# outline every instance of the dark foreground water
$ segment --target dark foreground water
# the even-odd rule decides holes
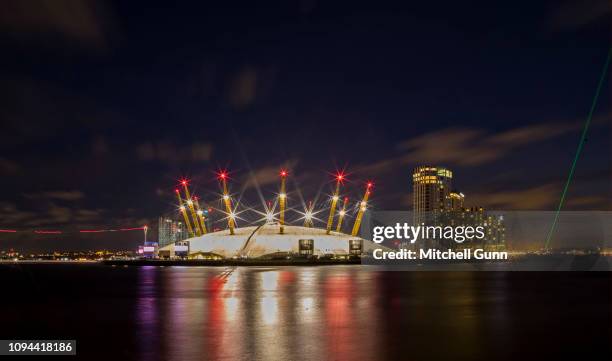
[[[116,267],[97,265],[16,265],[0,264],[1,338],[77,339],[78,358],[106,360],[381,360],[389,359],[516,360],[575,358],[593,360],[611,360],[611,273],[479,272],[383,272],[360,266],[242,268]]]

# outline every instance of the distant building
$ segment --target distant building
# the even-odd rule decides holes
[[[501,250],[505,249],[505,228],[503,220],[503,216],[490,215],[485,211],[483,207],[473,207],[467,208],[452,209],[444,214],[440,217],[440,225],[456,227],[460,226],[483,227],[485,235],[484,239],[480,240],[474,240],[460,244],[452,243],[447,244],[446,246],[458,248],[483,248],[487,250]]]
[[[452,187],[452,172],[445,168],[429,166],[422,166],[415,168],[413,174],[413,196],[414,224],[436,224],[441,213],[450,208],[450,195]]]
[[[449,195],[450,201],[450,209],[455,211],[463,209],[465,197],[463,193],[460,192],[455,190],[456,191],[451,191]]]
[[[489,249],[505,249],[505,229],[502,216],[488,215],[482,207],[465,208],[465,195],[457,190],[451,190],[453,173],[446,168],[430,166],[420,166],[414,169],[413,176],[413,221],[415,225],[450,226],[471,226],[475,227],[482,226],[485,230],[485,236],[483,240],[460,244],[452,242],[429,241],[425,246],[432,247],[481,247]]]
[[[184,223],[175,220],[170,218],[160,217],[158,221],[158,239],[159,247],[163,247],[169,244],[184,240],[188,238],[189,236]]]

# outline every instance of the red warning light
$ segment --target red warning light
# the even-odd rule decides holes
[[[342,173],[340,172],[336,174],[336,177],[337,181],[342,182],[344,179],[345,181],[345,175]]]
[[[178,193],[180,192],[179,189],[175,189],[175,192]]]
[[[183,179],[179,182],[184,186],[186,186],[188,182],[188,180],[184,179]]]
[[[285,177],[289,174],[288,173],[286,170],[282,169],[281,168],[280,175],[281,177]]]
[[[221,172],[218,174],[218,178],[222,179],[226,179],[227,177],[227,173],[225,172]]]
[[[368,182],[367,184],[367,188],[369,189],[373,187],[373,183],[372,182]]]

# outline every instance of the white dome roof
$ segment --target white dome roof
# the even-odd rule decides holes
[[[284,234],[279,234],[279,224],[264,224],[266,225],[235,228],[235,235],[230,235],[228,230],[219,231],[188,239],[189,245],[189,253],[206,252],[217,254],[227,258],[244,256],[254,258],[278,252],[299,253],[299,239],[309,239],[314,241],[314,255],[332,254],[341,255],[349,254],[349,240],[361,239],[344,233],[334,232],[327,234],[325,229],[284,225]],[[370,241],[363,240],[363,253],[377,246]],[[162,248],[162,250],[169,250],[174,254],[174,245],[170,244]]]

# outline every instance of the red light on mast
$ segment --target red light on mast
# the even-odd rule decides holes
[[[280,175],[281,177],[285,177],[289,174],[288,173],[286,170],[282,169],[281,168]]]

